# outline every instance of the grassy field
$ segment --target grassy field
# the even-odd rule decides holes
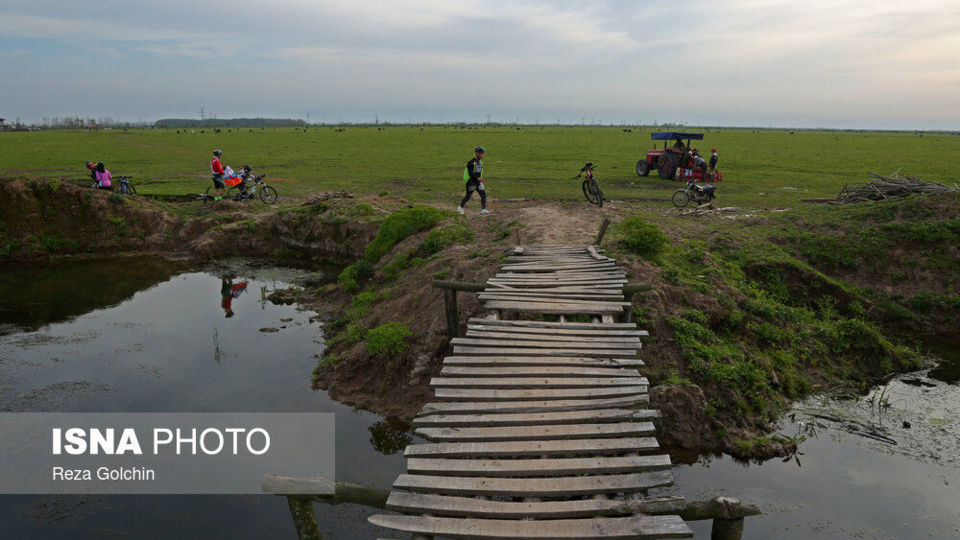
[[[653,144],[648,129],[624,130],[618,127],[521,127],[458,128],[370,127],[283,129],[189,132],[170,129],[150,130],[59,131],[0,133],[0,175],[82,179],[86,160],[103,160],[115,174],[133,175],[141,194],[183,194],[200,191],[209,185],[207,162],[214,147],[224,150],[224,161],[236,169],[248,163],[278,188],[282,196],[296,197],[323,190],[343,189],[363,193],[391,192],[416,201],[455,203],[462,189],[461,169],[478,143],[486,147],[485,171],[489,192],[493,198],[580,199],[579,183],[571,179],[588,159],[598,164],[597,175],[609,199],[666,198],[680,184],[655,177],[640,178],[634,173],[635,164]],[[725,176],[719,196],[721,204],[771,207],[796,205],[801,198],[833,197],[844,183],[865,181],[867,172],[911,174],[932,181],[955,183],[960,175],[952,156],[960,155],[960,135],[917,133],[710,129],[698,146],[705,156],[713,146],[720,151],[720,167]]]

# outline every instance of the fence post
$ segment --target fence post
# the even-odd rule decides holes
[[[459,329],[459,322],[457,300],[457,292],[455,289],[445,288],[444,292],[445,308],[448,338],[453,339],[457,337]]]

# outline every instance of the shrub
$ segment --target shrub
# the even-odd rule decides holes
[[[412,331],[403,323],[394,321],[379,326],[370,330],[366,334],[368,353],[373,356],[397,355],[403,353],[409,346],[405,339],[413,335]]]
[[[648,258],[654,257],[661,253],[668,240],[666,236],[656,225],[649,223],[639,216],[634,216],[624,220],[620,226],[623,237],[620,242],[624,247],[633,252]]]
[[[424,206],[418,206],[412,208],[399,210],[388,216],[382,223],[378,232],[372,241],[366,247],[364,258],[367,262],[374,264],[380,260],[392,247],[405,238],[422,230],[432,227],[446,216],[447,212],[435,208]]]
[[[373,268],[371,264],[363,259],[360,259],[353,264],[345,268],[338,276],[338,280],[348,292],[359,288],[359,282],[364,278],[372,274]]]
[[[447,247],[456,243],[465,244],[473,239],[473,231],[462,223],[456,223],[449,226],[432,230],[424,241],[420,246],[427,254],[433,254],[438,252]]]

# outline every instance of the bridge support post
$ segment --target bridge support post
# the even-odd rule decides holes
[[[313,506],[313,502],[311,498],[306,496],[287,496],[288,505],[294,523],[297,536],[299,540],[322,540],[322,536]]]
[[[712,522],[711,533],[711,540],[741,540],[744,528],[744,517],[733,519],[714,518]]]
[[[458,337],[459,325],[459,321],[457,301],[457,290],[445,288],[444,291],[445,309],[447,328],[447,334],[450,339]]]

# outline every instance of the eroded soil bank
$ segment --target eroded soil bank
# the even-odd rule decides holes
[[[925,362],[907,336],[957,322],[960,303],[952,284],[960,277],[960,228],[955,217],[958,200],[924,197],[839,209],[800,209],[776,214],[759,210],[732,221],[721,217],[679,218],[660,207],[638,208],[613,201],[600,210],[585,203],[543,203],[532,201],[496,204],[494,214],[480,217],[473,208],[465,217],[389,196],[300,201],[275,208],[226,202],[205,206],[126,198],[66,184],[21,179],[0,181],[0,253],[6,262],[109,256],[122,252],[156,253],[202,260],[240,254],[261,257],[337,258],[350,265],[337,284],[308,285],[274,293],[274,300],[308,305],[327,319],[326,350],[314,374],[314,384],[339,401],[402,420],[411,418],[431,396],[428,384],[447,351],[442,291],[431,286],[433,278],[482,283],[496,272],[502,255],[517,244],[532,243],[585,245],[592,243],[604,216],[615,221],[602,245],[625,265],[631,281],[652,283],[653,291],[633,296],[633,317],[652,335],[644,345],[653,405],[664,413],[661,442],[695,452],[727,452],[743,458],[782,455],[796,449],[795,438],[770,434],[793,400],[843,387],[860,393],[896,372],[911,371]],[[660,251],[640,254],[631,249],[623,219],[640,214],[667,238]],[[459,294],[460,323],[485,312],[473,294]]]

